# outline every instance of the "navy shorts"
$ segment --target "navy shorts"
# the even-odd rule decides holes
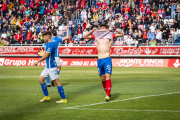
[[[99,59],[97,60],[97,64],[99,75],[99,76],[103,75],[107,73],[107,74],[111,74],[112,70],[112,62],[111,57],[107,57],[109,58]]]

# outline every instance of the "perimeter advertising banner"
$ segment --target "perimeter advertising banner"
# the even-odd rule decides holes
[[[113,67],[180,67],[180,59],[126,59],[112,58],[112,63]],[[0,66],[35,66],[32,64],[40,58],[0,58]],[[92,59],[86,58],[82,59],[78,58],[61,58],[62,67],[63,66],[97,66],[97,59],[95,58],[90,58]],[[39,66],[45,66],[45,61],[44,61],[40,63],[39,62]]]
[[[180,55],[180,47],[170,47],[166,46],[160,47],[162,46],[151,47],[145,46],[147,47],[143,47],[135,48],[137,47],[119,46],[114,46],[112,47],[111,48],[111,53],[110,51],[111,56],[118,56],[125,55],[130,56],[135,55],[142,56],[140,55],[147,56],[156,56],[165,55],[169,56],[174,55]],[[40,47],[26,46],[4,46],[0,47],[0,56],[37,56],[37,54],[40,49]],[[98,54],[98,50],[97,52],[96,46],[75,46],[71,47],[65,46],[63,47],[59,47],[59,52],[60,56],[97,56]]]

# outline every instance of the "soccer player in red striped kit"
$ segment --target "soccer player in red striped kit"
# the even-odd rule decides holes
[[[113,33],[111,32],[113,29],[108,30],[108,26],[106,24],[102,24],[101,26],[100,24],[100,28],[98,31],[97,28],[95,28],[92,30],[91,30],[82,37],[85,39],[95,39],[96,43],[96,47],[98,51],[98,57],[97,64],[99,75],[101,79],[103,87],[106,93],[106,95],[105,100],[108,101],[110,100],[110,94],[112,85],[111,80],[112,65],[112,61],[110,56],[110,52],[111,46],[112,43],[115,38],[123,36],[124,35],[123,31],[122,33]],[[116,31],[118,31],[117,29]]]

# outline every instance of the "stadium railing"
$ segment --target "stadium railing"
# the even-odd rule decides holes
[[[44,45],[42,44],[10,44],[6,45],[4,44],[0,44],[0,47],[7,46],[39,46],[40,47]],[[97,46],[94,44],[61,44],[58,46],[65,46],[69,47],[74,46]],[[168,43],[162,44],[158,43],[154,46],[180,46],[180,43],[172,43],[174,44],[170,43]],[[123,44],[121,45],[115,44],[111,46],[137,46],[135,47],[140,46],[152,46],[149,44],[144,43],[146,44],[131,45]]]

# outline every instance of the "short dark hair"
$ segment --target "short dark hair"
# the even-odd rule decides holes
[[[51,36],[51,32],[47,31],[46,33],[45,31],[42,35],[42,36],[46,36],[47,35]]]
[[[104,26],[104,27],[108,28],[109,27],[105,24],[101,24],[100,27]]]
[[[57,32],[54,30],[51,31],[51,32],[53,36],[57,36]]]

